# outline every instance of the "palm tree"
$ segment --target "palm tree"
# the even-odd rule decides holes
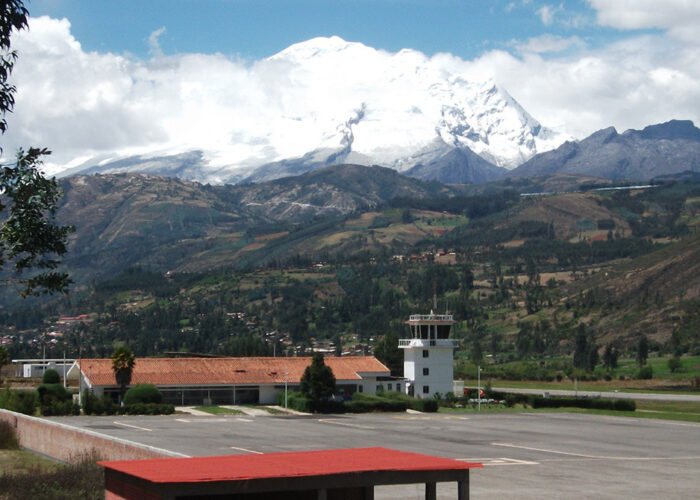
[[[111,356],[112,364],[112,368],[115,375],[116,382],[120,385],[120,402],[122,401],[127,387],[130,383],[135,363],[135,358],[133,352],[127,347],[122,345],[116,349]]]

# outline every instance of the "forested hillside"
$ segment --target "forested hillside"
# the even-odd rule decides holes
[[[3,333],[15,357],[38,356],[46,346],[47,357],[76,356],[82,344],[82,355],[108,356],[116,342],[127,341],[138,355],[161,355],[175,351],[229,355],[298,354],[311,347],[349,353],[376,351],[396,372],[401,370],[395,339],[407,334],[403,322],[410,313],[430,311],[436,295],[439,311],[452,311],[458,321],[453,334],[462,341],[458,358],[505,360],[574,356],[582,334],[589,352],[615,348],[616,352],[632,354],[642,336],[647,336],[653,351],[699,353],[699,260],[700,184],[671,182],[648,189],[593,191],[522,197],[512,191],[470,196],[451,191],[448,198],[439,190],[377,202],[367,211],[358,210],[300,221],[251,224],[232,204],[225,210],[210,189],[169,179],[154,195],[142,188],[116,199],[109,211],[112,221],[123,211],[133,211],[120,225],[79,229],[78,240],[85,248],[98,243],[84,235],[91,232],[106,248],[120,240],[120,252],[135,254],[134,264],[123,269],[110,268],[97,279],[78,283],[70,296],[2,308]],[[67,192],[67,203],[78,203],[77,190]],[[171,236],[170,240],[158,240],[161,231]],[[139,255],[139,248],[148,248],[149,255]],[[138,175],[132,183],[149,181]],[[148,219],[149,209],[160,214]],[[158,242],[149,248],[148,237]]]

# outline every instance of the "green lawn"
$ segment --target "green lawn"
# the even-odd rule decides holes
[[[681,380],[696,376],[700,376],[700,356],[683,356],[680,358],[682,367],[681,370],[675,373],[671,373],[668,367],[668,363],[669,357],[657,358],[649,358],[646,363],[652,367],[654,377],[675,380]],[[624,375],[630,377],[638,370],[638,366],[635,360],[631,359],[621,359],[615,373],[617,375]]]
[[[627,411],[598,410],[574,408],[546,408],[534,409],[517,405],[511,408],[500,405],[481,405],[481,413],[499,413],[514,412],[518,413],[527,412],[555,412],[576,413],[641,418],[649,418],[684,421],[700,423],[700,403],[687,402],[636,401],[637,410],[633,412]],[[440,408],[439,412],[443,414],[454,414],[475,413],[479,412],[476,406],[470,405],[464,408]]]
[[[700,394],[700,388],[692,388],[691,381],[696,377],[700,377],[700,356],[682,356],[681,361],[681,370],[675,373],[671,373],[668,367],[669,357],[655,358],[649,358],[647,364],[653,368],[653,380],[637,380],[633,378],[638,368],[636,361],[630,358],[620,359],[616,370],[612,373],[612,380],[584,381],[578,381],[578,390],[607,392],[611,391],[632,392],[656,392],[686,394]],[[575,390],[576,386],[572,380],[565,378],[560,382],[555,381],[549,382],[533,380],[522,381],[498,379],[490,379],[492,386],[497,387],[509,387],[513,388]],[[469,379],[464,381],[466,386],[477,386],[477,380]],[[546,359],[515,363],[536,363],[540,361],[550,362],[554,359]],[[482,386],[489,377],[482,376]]]
[[[200,406],[193,408],[196,410],[201,411],[215,415],[225,414],[240,415],[244,414],[242,411],[233,409],[216,406]]]
[[[256,405],[244,405],[244,406],[248,407],[265,411],[270,414],[275,415],[284,415],[288,414],[288,413],[282,410],[268,406]]]
[[[643,384],[648,381],[617,381],[613,380],[609,382],[602,381],[594,382],[578,382],[578,391],[607,392],[641,392],[671,394],[700,394],[700,391],[696,390],[687,385],[687,388],[683,387],[667,387],[655,385]],[[527,381],[515,381],[495,379],[491,379],[491,385],[494,387],[551,390],[577,390],[573,381],[566,379],[561,382]],[[472,380],[465,380],[465,387],[477,387],[477,379]],[[482,379],[481,382],[482,387],[486,384],[486,379]]]

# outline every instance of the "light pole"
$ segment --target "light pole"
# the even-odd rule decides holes
[[[82,358],[81,360],[82,354],[82,338],[83,334],[82,329],[79,336],[79,353],[78,370],[79,386],[78,399],[78,403],[82,410],[83,405],[82,396]]]
[[[289,375],[288,369],[288,365],[285,364],[285,409],[289,408],[288,407],[288,402],[287,398],[288,394],[288,373]]]
[[[478,378],[478,385],[477,389],[478,401],[478,410],[480,413],[481,399],[481,393],[480,380],[480,376],[481,370],[480,365],[477,366]]]

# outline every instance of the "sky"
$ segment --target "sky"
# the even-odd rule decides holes
[[[237,87],[242,97],[281,91],[288,75],[272,74],[263,62],[286,47],[316,37],[336,36],[391,53],[410,47],[432,58],[449,59],[453,68],[470,78],[493,78],[542,124],[580,139],[601,128],[614,125],[620,131],[678,118],[700,122],[700,0],[305,0],[33,0],[27,3],[31,16],[30,29],[13,36],[13,47],[20,52],[13,79],[18,89],[14,114],[8,118],[9,131],[2,140],[5,149],[30,145],[47,145],[55,152],[50,165],[58,169],[110,151],[135,151],[176,142],[178,131],[202,122],[201,109],[212,105],[236,115],[243,105],[226,88]],[[193,88],[205,88],[206,99],[179,102]]]

